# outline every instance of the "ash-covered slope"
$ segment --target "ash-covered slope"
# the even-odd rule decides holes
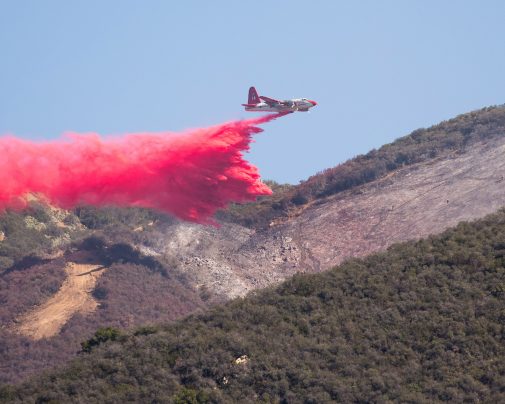
[[[110,208],[100,210],[84,207],[73,212],[34,210],[22,214],[10,213],[0,219],[0,268],[6,269],[0,275],[0,382],[14,381],[38,370],[60,363],[75,354],[83,340],[90,337],[99,326],[131,327],[147,323],[172,320],[217,303],[281,281],[298,272],[319,272],[338,264],[350,257],[360,257],[386,248],[393,243],[434,234],[461,221],[481,217],[505,205],[505,107],[495,107],[469,113],[425,130],[419,130],[404,138],[315,176],[298,186],[284,189],[272,198],[232,209],[219,228],[179,222],[147,210]],[[15,331],[25,326],[23,320],[47,305],[69,281],[64,272],[68,265],[81,259],[83,255],[91,260],[86,265],[103,265],[105,269],[91,292],[94,310],[78,309],[53,337],[36,341]],[[256,226],[243,226],[248,216]],[[22,260],[24,256],[35,252],[35,256]]]
[[[193,402],[204,403],[267,402],[314,403],[331,402],[434,402],[443,401],[466,402],[503,402],[505,398],[505,353],[503,320],[505,309],[505,210],[474,223],[463,223],[441,235],[393,246],[387,252],[349,261],[325,273],[296,276],[274,289],[268,289],[167,326],[143,328],[123,336],[115,330],[102,330],[87,344],[87,351],[66,368],[29,381],[19,386],[0,389],[0,399],[13,402]]]
[[[257,230],[226,223],[219,229],[184,223],[174,224],[166,229],[166,234],[157,247],[161,253],[175,254],[180,263],[180,268],[195,284],[209,286],[216,292],[231,297],[242,295],[258,287],[263,287],[299,272],[318,272],[337,264],[348,258],[362,256],[385,248],[394,243],[438,233],[460,221],[478,218],[495,211],[505,203],[505,108],[492,109],[496,120],[488,122],[488,132],[484,132],[480,123],[473,127],[466,125],[464,130],[469,140],[461,143],[459,148],[448,147],[438,152],[436,157],[389,171],[386,176],[326,197],[319,197],[304,205],[289,210],[288,216],[275,218],[267,229]],[[450,139],[459,138],[454,133],[454,122],[436,126],[425,136],[432,143],[447,135]],[[453,128],[448,134],[441,132],[440,127]],[[427,147],[421,142],[418,149],[423,150]],[[480,121],[472,112],[473,120]],[[400,147],[396,154],[404,153]],[[465,116],[457,118],[466,122]]]

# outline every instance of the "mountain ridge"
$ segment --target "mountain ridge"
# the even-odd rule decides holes
[[[171,321],[216,304],[280,282],[299,272],[320,272],[351,258],[383,250],[393,243],[429,236],[463,220],[471,220],[493,212],[505,204],[505,189],[503,185],[505,145],[505,107],[493,107],[470,113],[433,127],[403,138],[413,156],[418,141],[422,150],[430,150],[442,144],[447,146],[435,156],[423,161],[406,164],[410,159],[378,178],[364,182],[328,196],[309,198],[303,203],[289,205],[282,215],[273,218],[265,213],[264,226],[243,226],[240,219],[235,222],[223,221],[220,228],[184,223],[145,209],[94,208],[82,207],[70,212],[48,210],[36,202],[25,214],[9,212],[0,219],[0,230],[4,235],[0,245],[0,265],[4,270],[0,275],[0,359],[4,366],[0,373],[0,382],[12,382],[46,367],[61,363],[74,355],[83,339],[89,338],[100,325],[124,328],[155,322]],[[78,313],[68,321],[56,337],[35,341],[9,333],[16,318],[43,304],[60,289],[65,279],[64,266],[83,251],[92,254],[100,265],[106,265],[108,269],[99,279],[92,293],[98,304],[97,310],[85,316]],[[272,210],[272,201],[282,201],[293,189],[287,186],[271,199],[237,208],[256,216],[263,206]],[[331,171],[337,178],[345,179],[353,164],[346,163]],[[375,151],[369,157],[363,156],[354,161],[382,162]],[[387,155],[400,155],[401,147],[392,152],[386,144]],[[439,128],[445,128],[453,134],[449,136]],[[34,251],[35,255],[26,257],[26,251]]]
[[[322,171],[314,175],[294,186],[275,186],[279,191],[271,197],[261,197],[259,202],[240,205],[221,214],[223,220],[230,220],[251,227],[267,227],[270,220],[290,215],[297,207],[313,200],[317,200],[375,180],[404,166],[418,163],[451,153],[464,151],[465,148],[475,142],[502,136],[505,130],[505,105],[492,106],[462,114],[426,128],[417,129],[410,133],[363,155],[359,155],[336,166]],[[244,212],[245,218],[241,216]]]
[[[5,386],[0,389],[0,397],[11,402],[37,402],[54,400],[96,402],[145,401],[211,403],[246,402],[357,402],[389,400],[405,402],[472,401],[503,401],[505,388],[504,340],[505,214],[503,210],[472,223],[463,222],[439,235],[391,246],[388,251],[374,254],[364,259],[352,259],[338,267],[320,274],[299,274],[278,286],[260,291],[169,325],[139,328],[125,335],[113,330],[99,330],[89,349],[65,368],[40,376],[18,386]]]

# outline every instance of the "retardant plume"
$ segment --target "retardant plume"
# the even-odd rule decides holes
[[[257,196],[270,194],[271,190],[261,182],[257,168],[243,159],[243,152],[249,149],[252,135],[263,130],[256,125],[268,122],[280,116],[275,114],[259,118],[229,122],[208,128],[201,128],[179,134],[169,133],[140,133],[110,138],[102,138],[97,134],[68,134],[61,140],[42,143],[28,141],[9,136],[0,137],[0,210],[25,206],[25,195],[34,193],[43,195],[49,203],[68,209],[81,204],[100,206],[108,205],[149,207],[172,214],[182,219],[203,223],[211,223],[213,213],[233,202],[253,201]]]

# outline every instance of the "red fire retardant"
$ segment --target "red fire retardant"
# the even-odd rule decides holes
[[[102,137],[95,133],[81,134],[69,133],[61,140],[45,142],[33,142],[6,135],[0,138],[0,210],[24,207],[26,194],[38,194],[54,205],[68,209],[83,204],[98,206],[108,205],[149,207],[172,214],[181,219],[201,223],[213,223],[212,217],[216,210],[224,208],[231,202],[253,201],[257,196],[271,194],[271,190],[261,182],[257,168],[243,159],[243,152],[249,149],[252,135],[263,131],[257,125],[269,122],[281,115],[274,114],[258,118],[230,122],[211,127],[191,130],[180,134],[168,132],[128,134],[120,137]]]

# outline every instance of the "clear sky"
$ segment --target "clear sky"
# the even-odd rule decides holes
[[[293,114],[265,126],[265,131],[257,137],[247,158],[257,165],[264,178],[293,183],[410,132],[473,109],[505,103],[505,1],[428,0],[268,1],[136,1],[0,0],[0,133],[40,140],[58,138],[64,131],[95,132],[106,134],[146,131],[177,131],[255,115],[243,111],[240,104],[246,101],[248,86],[255,85],[260,93],[275,98],[305,97],[319,102],[310,114]]]

